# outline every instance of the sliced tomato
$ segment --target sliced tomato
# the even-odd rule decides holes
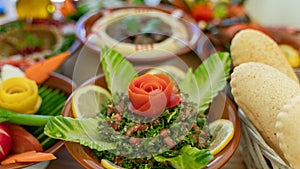
[[[21,153],[34,150],[38,152],[39,152],[43,151],[42,147],[38,140],[30,133],[27,131],[22,127],[18,125],[12,124],[7,123],[6,127],[7,126],[11,134],[12,138],[12,145],[11,152],[12,154]]]
[[[207,21],[205,22],[211,21],[214,17],[214,9],[211,7],[205,4],[198,4],[194,6],[193,6],[191,10],[191,15],[195,20],[200,21]]]
[[[5,157],[6,159],[6,157],[10,151],[12,146],[12,139],[11,134],[9,130],[5,125],[4,123],[0,123],[0,161],[2,161]]]

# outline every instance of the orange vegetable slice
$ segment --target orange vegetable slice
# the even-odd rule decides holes
[[[36,152],[36,153],[29,155],[23,156],[16,159],[17,162],[38,162],[52,160],[56,159],[56,158],[53,154],[49,153],[41,152]]]
[[[43,82],[49,77],[50,73],[54,72],[70,55],[70,52],[63,52],[44,61],[40,62],[37,63],[31,66],[27,69],[26,68],[25,73],[26,77],[36,81],[37,83],[41,83]]]
[[[4,160],[1,163],[1,165],[4,165],[13,164],[17,162],[40,162],[44,161],[53,160],[57,158],[51,153],[41,152],[32,151],[28,151],[26,152],[21,153],[17,154],[14,154],[9,156]]]
[[[17,154],[10,155],[4,159],[5,160],[1,161],[1,165],[6,165],[16,163],[16,159],[21,157],[24,156],[29,156],[36,153],[36,151],[29,151],[25,152]]]

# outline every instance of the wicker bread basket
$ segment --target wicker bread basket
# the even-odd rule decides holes
[[[241,124],[241,138],[240,142],[239,149],[243,157],[247,169],[290,169],[289,165],[280,158],[274,150],[267,145],[260,134],[246,116],[243,111],[239,108],[238,109],[238,113],[240,118]]]

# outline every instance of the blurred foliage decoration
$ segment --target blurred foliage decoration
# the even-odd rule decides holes
[[[77,21],[80,17],[89,12],[94,12],[96,11],[108,7],[106,8],[118,7],[124,5],[124,1],[118,0],[86,0],[82,1],[79,1],[75,3],[76,9],[77,10],[73,13],[67,16],[66,19],[68,19]]]

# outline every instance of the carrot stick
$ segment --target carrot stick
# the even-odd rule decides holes
[[[14,154],[9,156],[4,160],[1,163],[1,165],[6,165],[15,163],[20,162],[38,162],[52,160],[56,159],[56,158],[53,154],[49,153],[41,152],[32,151],[28,151],[26,152],[21,153],[17,154]]]
[[[53,154],[49,153],[41,152],[37,152],[29,156],[28,155],[21,157],[17,158],[16,161],[19,162],[38,162],[52,160],[56,159],[56,158]]]
[[[60,12],[64,15],[62,16],[66,17],[71,14],[75,12],[76,10],[76,9],[72,1],[70,0],[65,0],[64,4],[63,5],[60,9]]]
[[[29,151],[25,152],[16,154],[10,155],[7,157],[2,161],[1,160],[1,165],[4,165],[16,163],[16,159],[23,156],[31,156],[31,155],[36,153],[36,151]]]
[[[44,61],[40,62],[37,63],[31,66],[27,69],[25,70],[25,74],[27,78],[34,80],[38,83],[42,83],[43,82],[49,77],[50,73],[54,72],[65,60],[66,59],[70,56],[70,52],[63,52]]]

